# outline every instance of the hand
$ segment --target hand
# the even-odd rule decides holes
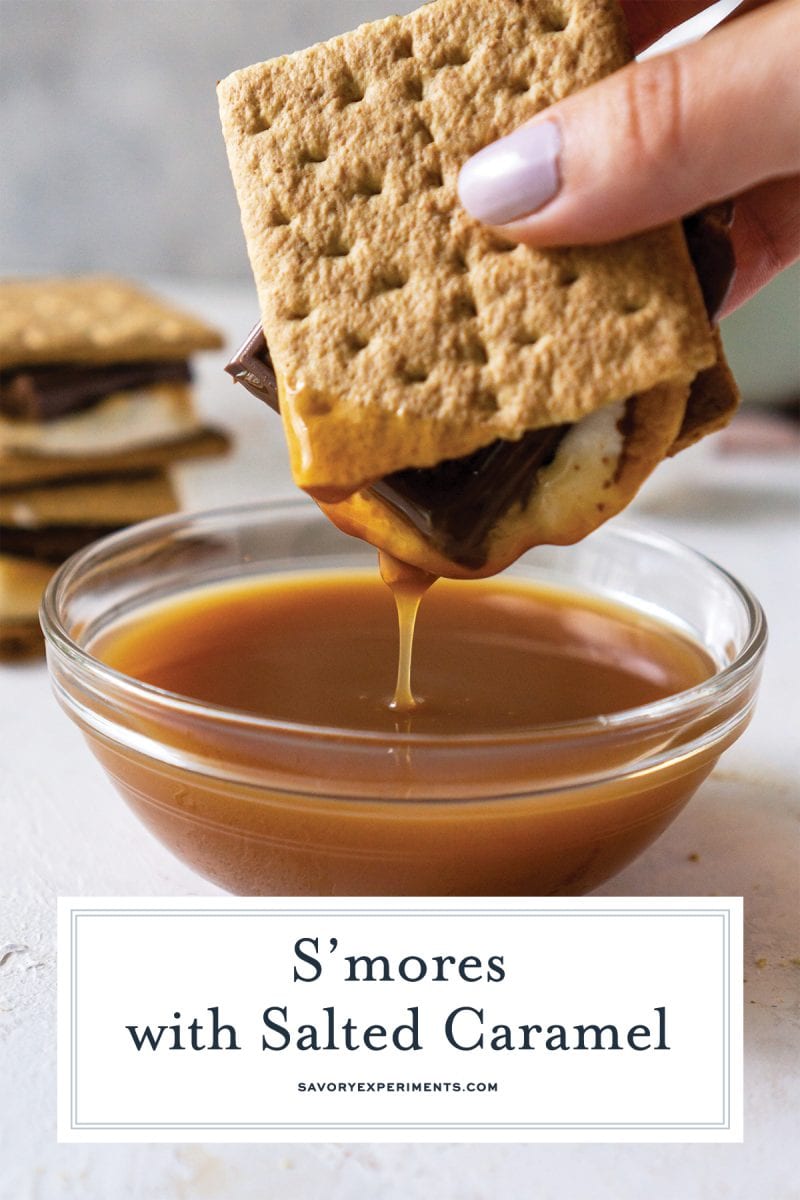
[[[662,225],[724,198],[737,197],[733,235],[738,271],[722,315],[735,309],[800,255],[800,0],[751,0],[740,11],[701,41],[640,63],[633,63],[589,88],[550,107],[515,132],[479,152],[463,166],[458,184],[462,203],[473,216],[500,229],[507,239],[538,246],[604,242]],[[708,6],[709,0],[623,0],[635,52],[641,51],[671,27]]]

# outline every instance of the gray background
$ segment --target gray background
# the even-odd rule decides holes
[[[136,275],[168,275],[206,279],[250,278],[220,129],[215,92],[216,81],[238,68],[302,47],[372,19],[418,7],[418,0],[0,0],[0,222],[3,270],[28,272],[110,270]]]
[[[233,282],[250,279],[216,108],[215,81],[237,68],[293,50],[395,11],[411,11],[420,0],[0,0],[0,270],[7,273],[53,273],[107,270],[134,277]],[[748,399],[785,399],[800,392],[798,350],[800,270],[796,267],[722,326],[734,370]],[[718,0],[728,10],[734,0]]]

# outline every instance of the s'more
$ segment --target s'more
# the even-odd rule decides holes
[[[44,585],[61,561],[96,538],[136,522],[175,511],[179,504],[168,470],[177,460],[224,452],[228,438],[202,421],[194,409],[190,355],[222,345],[221,335],[206,322],[121,279],[93,276],[65,278],[11,279],[0,281],[0,658],[25,654],[41,648],[37,609]]]
[[[433,574],[464,578],[493,574],[535,544],[576,542],[623,508],[660,461],[728,422],[738,397],[712,322],[733,272],[726,206],[613,244],[545,250],[509,243],[468,216],[457,199],[457,174],[468,157],[562,98],[621,68],[632,57],[622,10],[615,0],[434,0],[410,15],[390,17],[306,50],[239,70],[218,85],[221,119],[260,306],[259,323],[227,369],[281,413],[294,478],[340,527]]]

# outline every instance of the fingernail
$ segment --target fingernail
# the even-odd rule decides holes
[[[561,142],[558,126],[550,120],[524,126],[483,149],[465,163],[459,175],[458,188],[462,204],[473,217],[488,224],[501,225],[534,212],[553,199],[560,187],[558,164]]]

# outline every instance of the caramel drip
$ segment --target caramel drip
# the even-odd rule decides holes
[[[417,615],[422,597],[438,577],[416,567],[398,560],[384,550],[379,550],[378,554],[381,577],[393,594],[397,610],[399,640],[398,669],[394,696],[390,707],[399,713],[409,713],[415,709],[418,703],[411,690],[411,674],[413,639]]]

